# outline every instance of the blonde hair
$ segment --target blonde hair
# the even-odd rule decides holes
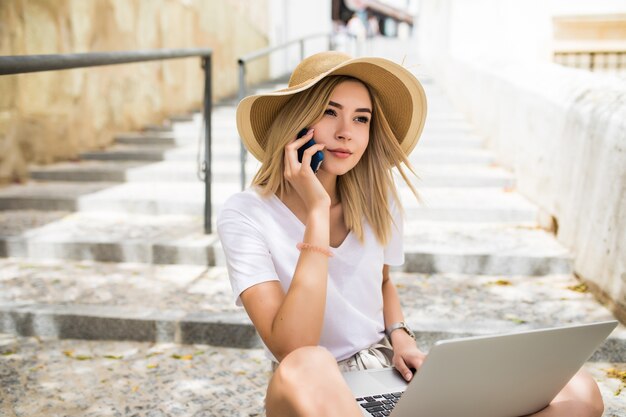
[[[291,186],[284,177],[284,150],[287,144],[293,140],[299,131],[318,122],[323,116],[335,87],[344,81],[358,81],[368,89],[372,103],[372,116],[369,143],[361,159],[354,168],[337,179],[338,194],[343,206],[344,221],[348,229],[354,233],[360,241],[364,241],[364,220],[369,223],[378,241],[383,245],[387,243],[391,235],[392,217],[389,207],[389,193],[401,210],[401,205],[394,180],[393,169],[395,168],[418,199],[418,194],[405,173],[402,164],[415,175],[413,168],[390,127],[381,109],[381,104],[375,93],[369,86],[358,79],[346,76],[328,76],[311,88],[296,94],[280,110],[269,129],[267,146],[262,165],[252,181],[252,185],[259,186],[264,194],[268,195],[274,193],[282,197],[283,193],[289,191]]]

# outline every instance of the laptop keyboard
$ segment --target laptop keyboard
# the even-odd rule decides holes
[[[366,397],[356,398],[357,403],[366,410],[374,417],[380,417],[389,416],[402,394],[402,392],[396,392],[387,394],[377,395]]]

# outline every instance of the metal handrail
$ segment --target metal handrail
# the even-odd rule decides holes
[[[63,70],[99,66],[133,63],[151,61],[197,57],[201,57],[201,65],[204,71],[203,124],[205,128],[205,149],[202,169],[204,173],[205,191],[204,226],[205,233],[212,233],[211,219],[212,215],[212,205],[211,184],[212,180],[211,167],[211,124],[212,102],[211,64],[212,48],[184,48],[182,49],[169,49],[133,51],[93,52],[89,53],[10,56],[0,56],[0,75],[4,75]]]
[[[246,64],[251,61],[258,59],[276,51],[284,49],[295,44],[300,44],[300,60],[304,59],[305,55],[304,42],[310,39],[324,37],[328,38],[328,50],[334,50],[336,45],[334,41],[336,34],[330,33],[317,33],[286,42],[276,46],[264,48],[242,56],[238,59],[239,71],[239,101],[246,97],[247,93],[246,74]],[[245,189],[246,179],[246,174],[245,170],[247,155],[247,151],[242,141],[240,141],[240,171],[241,189]],[[347,33],[346,36],[356,39],[356,36]]]

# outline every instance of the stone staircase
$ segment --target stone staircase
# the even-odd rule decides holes
[[[0,255],[33,259],[52,258],[109,262],[137,262],[159,264],[181,263],[214,266],[221,251],[214,235],[205,236],[201,229],[204,200],[203,185],[197,177],[197,159],[200,116],[194,115],[149,128],[142,132],[118,135],[114,146],[106,150],[82,153],[79,161],[32,168],[32,181],[0,190],[0,214],[5,230],[0,239]],[[425,204],[418,204],[405,186],[401,189],[407,216],[407,272],[463,272],[477,274],[538,274],[571,272],[571,263],[567,253],[550,235],[536,226],[537,208],[514,191],[514,180],[510,173],[495,165],[491,154],[481,147],[481,141],[459,114],[454,113],[434,85],[429,88],[430,114],[423,138],[411,158],[421,179],[415,183]],[[213,212],[217,213],[227,197],[239,189],[239,144],[234,119],[235,106],[231,105],[216,106],[213,123]],[[256,160],[247,163],[248,179],[257,168]]]
[[[108,290],[118,302],[113,305],[78,298],[51,303],[22,296],[3,300],[4,330],[28,335],[41,328],[41,334],[62,337],[176,341],[247,347],[258,346],[258,339],[243,312],[231,308],[220,244],[216,236],[202,232],[203,186],[197,175],[197,157],[201,118],[198,114],[169,120],[165,125],[149,127],[143,132],[120,134],[111,149],[83,153],[79,161],[32,168],[32,181],[0,190],[1,225],[0,256],[23,259],[47,269],[53,259],[100,276],[104,286],[111,282],[98,270],[124,269],[126,263],[138,263],[134,273],[141,276],[162,275],[176,271],[169,291],[180,290],[187,283],[220,288],[220,303],[212,303],[212,314],[206,314],[179,300],[169,312],[164,312],[157,297],[147,306],[140,290],[135,297],[119,297],[125,289]],[[420,179],[415,181],[423,202],[419,204],[404,185],[400,189],[406,212],[406,264],[397,274],[415,278],[414,274],[464,274],[470,282],[482,276],[567,276],[575,287],[570,254],[550,234],[537,226],[538,209],[516,192],[513,176],[495,164],[492,155],[481,147],[481,140],[430,80],[424,80],[430,104],[429,119],[422,138],[411,158]],[[214,213],[218,212],[226,198],[239,190],[239,143],[234,120],[235,105],[227,103],[215,107],[213,126]],[[35,324],[52,317],[59,322],[80,317],[81,325]],[[26,325],[8,317],[18,310],[36,325]],[[246,167],[250,179],[258,165],[251,159]],[[75,291],[85,285],[79,276],[71,284]],[[473,334],[476,329],[466,328],[462,333]],[[123,264],[102,267],[101,262]],[[127,305],[120,305],[119,299],[127,299]],[[604,310],[604,318],[612,317]]]
[[[0,333],[48,338],[201,344],[242,349],[259,349],[260,341],[244,311],[234,307],[218,237],[203,234],[204,189],[196,174],[200,116],[196,114],[168,120],[164,125],[147,127],[144,131],[120,134],[110,149],[82,153],[78,161],[31,168],[32,181],[0,189],[0,309]],[[411,158],[420,179],[414,180],[423,201],[419,204],[404,185],[400,189],[406,211],[405,234],[406,264],[392,273],[409,323],[420,335],[420,346],[426,350],[437,339],[527,329],[561,324],[613,319],[611,313],[593,299],[573,276],[571,255],[552,235],[538,226],[538,208],[515,191],[515,178],[495,163],[493,155],[482,147],[482,140],[430,79],[422,79],[430,101],[426,129]],[[213,213],[217,213],[226,198],[239,190],[239,143],[235,123],[235,103],[223,102],[213,109]],[[626,363],[626,332],[621,325],[591,360],[596,362]],[[246,167],[249,180],[259,165],[250,159]],[[618,409],[626,403],[626,399],[612,408]],[[278,84],[260,87],[277,88]]]

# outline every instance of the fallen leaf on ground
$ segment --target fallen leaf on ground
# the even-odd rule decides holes
[[[517,324],[525,324],[528,322],[525,320],[517,317],[512,316],[505,318]]]
[[[89,360],[93,359],[93,357],[88,355],[75,355],[73,350],[67,350],[62,352],[66,357],[74,359],[83,361],[84,360]]]
[[[567,287],[567,289],[568,289],[575,292],[583,293],[587,293],[589,290],[586,284],[585,283],[581,283],[579,284]]]
[[[173,354],[171,357],[175,359],[182,360],[191,360],[193,359],[193,355],[189,354],[187,355],[183,355]]]
[[[513,285],[510,281],[502,279],[498,279],[500,280],[493,281],[486,284],[488,285],[507,286],[511,286]]]
[[[615,396],[619,396],[624,388],[626,388],[626,370],[618,370],[614,368],[606,369],[606,373],[607,377],[617,379],[621,381],[621,384],[617,391],[615,392]]]
[[[78,355],[73,357],[74,359],[82,361],[86,360],[90,360],[94,358],[93,357],[86,355]]]

